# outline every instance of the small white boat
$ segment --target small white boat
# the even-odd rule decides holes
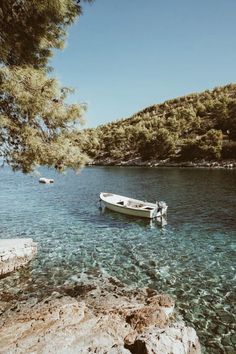
[[[150,203],[118,195],[115,194],[102,192],[100,195],[100,199],[104,204],[107,208],[113,211],[128,215],[147,218],[151,219],[163,216],[167,213],[167,206],[165,202]]]
[[[49,184],[54,183],[54,180],[52,179],[44,178],[40,178],[39,181],[39,183]]]

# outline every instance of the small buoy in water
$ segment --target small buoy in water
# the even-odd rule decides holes
[[[39,181],[39,183],[49,184],[54,183],[54,180],[52,179],[44,178],[40,178]]]

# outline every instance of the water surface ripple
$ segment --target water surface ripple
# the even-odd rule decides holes
[[[71,171],[64,175],[59,175],[50,170],[42,170],[43,175],[55,179],[55,185],[39,185],[36,177],[13,173],[8,169],[1,169],[0,174],[0,238],[31,237],[40,245],[38,255],[29,267],[0,281],[1,300],[35,296],[44,296],[61,286],[75,283],[86,277],[93,277],[99,274],[116,276],[128,285],[140,287],[149,286],[170,294],[176,299],[178,309],[186,322],[194,326],[207,353],[233,353],[236,344],[234,307],[235,301],[236,201],[236,170],[190,169],[164,168],[157,169],[144,168],[95,167],[83,169],[79,175]],[[98,199],[101,190],[153,201],[160,199],[166,201],[169,206],[168,224],[162,228],[155,222],[134,219],[110,212],[100,212]]]

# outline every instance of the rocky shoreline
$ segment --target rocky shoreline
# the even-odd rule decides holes
[[[115,278],[98,277],[94,279],[88,279],[74,284],[57,287],[50,295],[45,295],[39,298],[32,294],[25,297],[23,293],[21,298],[9,298],[1,293],[0,302],[0,335],[1,341],[0,354],[58,353],[83,354],[87,353],[108,354],[163,354],[167,353],[182,354],[201,354],[201,349],[198,337],[194,329],[186,326],[182,320],[178,319],[174,310],[174,302],[168,295],[160,294],[155,290],[148,288],[138,289],[128,288]],[[8,239],[0,241],[0,275],[7,274],[25,265],[33,258],[37,251],[36,245],[32,239]]]
[[[221,169],[219,168],[227,169],[231,169],[236,168],[236,160],[233,159],[229,160],[220,160],[222,161],[215,160],[209,161],[205,160],[193,161],[180,161],[167,159],[165,160],[154,160],[144,161],[139,157],[127,160],[115,160],[110,158],[106,158],[92,161],[89,162],[88,166],[114,166],[145,167],[176,167],[185,168],[183,167],[192,168],[208,168]]]
[[[1,346],[0,353],[4,354],[19,353],[69,353],[126,354],[130,353],[139,354],[163,354],[167,353],[182,354],[201,354],[200,344],[194,329],[185,325],[182,321],[177,319],[174,309],[174,302],[169,296],[158,294],[155,290],[147,288],[141,289],[129,289],[114,278],[109,278],[58,289],[50,297],[39,301],[36,297],[13,304],[4,311],[0,320],[0,326]]]

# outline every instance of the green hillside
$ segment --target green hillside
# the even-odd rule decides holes
[[[229,159],[236,158],[236,84],[230,84],[223,87],[218,87],[210,91],[208,90],[202,93],[196,93],[167,101],[161,104],[153,105],[144,109],[127,119],[120,120],[92,129],[88,129],[81,132],[81,134],[76,136],[76,141],[83,146],[83,151],[87,153],[94,162],[99,162],[118,163],[121,161],[128,161],[137,158],[144,161],[157,160],[186,161]]]

